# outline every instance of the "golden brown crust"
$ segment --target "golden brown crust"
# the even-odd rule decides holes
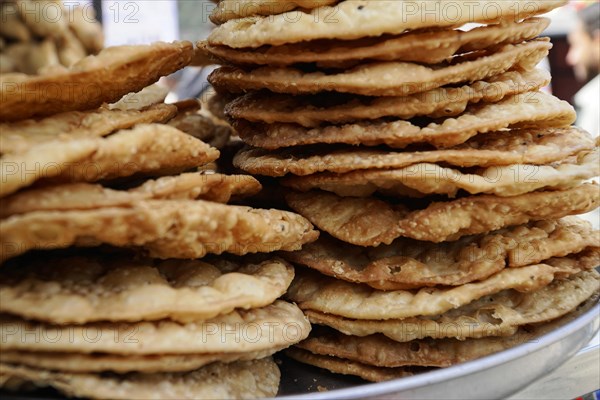
[[[76,138],[91,137],[102,137],[118,130],[130,128],[137,124],[148,123],[160,123],[165,122],[174,117],[176,113],[176,106],[164,104],[156,104],[142,110],[121,110],[102,107],[96,110],[79,112],[75,111],[67,112],[36,120],[30,119],[17,122],[0,124],[0,129],[2,133],[0,137],[0,155],[23,153],[33,149],[37,145],[54,140],[68,141]]]
[[[316,240],[318,233],[308,221],[299,215],[287,211],[254,209],[241,206],[231,206],[199,200],[144,200],[127,207],[114,207],[77,211],[42,211],[13,216],[0,221],[0,230],[3,249],[1,259],[5,260],[32,249],[45,249],[64,248],[72,246],[96,246],[103,243],[123,247],[142,247],[154,258],[200,258],[208,253],[219,254],[226,252],[242,255],[247,253],[268,252],[279,250],[297,250],[305,243]]]
[[[261,360],[251,361],[242,361],[228,364],[216,363],[200,369],[184,373],[164,373],[148,374],[142,373],[119,376],[107,376],[96,374],[68,373],[51,371],[4,363],[0,364],[0,374],[7,379],[17,379],[23,382],[30,382],[39,387],[51,386],[71,397],[79,397],[103,399],[107,398],[128,400],[133,398],[146,399],[169,399],[173,400],[206,398],[217,399],[240,399],[250,397],[268,397],[275,396],[279,387],[280,372],[275,362],[270,357]]]
[[[102,353],[87,354],[81,353],[18,351],[3,351],[0,355],[0,362],[7,364],[17,364],[35,368],[58,371],[78,373],[93,372],[105,372],[109,371],[123,374],[131,372],[155,373],[160,372],[188,372],[216,362],[228,363],[240,360],[244,361],[257,360],[271,355],[280,349],[275,348],[259,351],[251,351],[240,353],[185,354],[125,355]]]
[[[212,12],[209,17],[212,22],[219,25],[231,20],[254,16],[267,16],[281,14],[299,8],[304,10],[317,8],[319,7],[333,5],[340,0],[221,0]]]
[[[383,120],[363,121],[342,125],[326,125],[315,128],[305,128],[299,125],[279,123],[269,124],[254,124],[241,120],[235,121],[233,125],[243,141],[250,145],[272,150],[292,146],[319,144],[344,144],[374,146],[384,144],[393,148],[404,148],[411,144],[428,143],[440,149],[458,145],[477,135],[509,128],[534,128],[538,129],[567,127],[576,120],[576,112],[570,104],[555,97],[541,92],[528,92],[508,97],[496,103],[484,103],[470,106],[460,115],[439,120],[429,120],[427,125],[423,127],[407,120],[396,119],[391,121]]]
[[[251,47],[255,48],[264,45],[279,45],[319,39],[337,39],[350,40],[370,36],[379,36],[383,34],[399,34],[409,30],[424,28],[459,26],[471,22],[490,24],[505,21],[517,21],[547,12],[566,3],[566,1],[540,0],[517,0],[497,2],[490,0],[480,1],[476,4],[463,0],[454,2],[452,14],[457,18],[446,18],[445,7],[436,7],[433,15],[421,0],[403,0],[401,4],[394,0],[382,0],[375,2],[364,0],[343,1],[332,7],[321,7],[308,12],[292,12],[274,16],[244,18],[230,21],[216,28],[209,36],[208,42],[213,45],[224,45],[235,48]],[[490,13],[485,10],[494,8],[494,12]],[[492,2],[494,7],[488,7]]]
[[[413,376],[415,373],[407,369],[397,368],[387,368],[377,367],[350,360],[327,355],[319,355],[294,347],[285,350],[285,354],[289,357],[300,362],[322,368],[334,373],[348,375],[353,375],[358,376],[368,381],[377,382]]]
[[[124,355],[104,353],[87,354],[83,353],[11,351],[3,350],[0,354],[0,362],[7,364],[17,364],[33,368],[75,373],[96,373],[109,371],[122,374],[132,372],[154,373],[167,372],[189,372],[216,362],[228,363],[240,360],[248,361],[267,357],[282,349],[276,348],[266,350],[235,353],[171,354],[149,355],[136,355],[128,354]]]
[[[200,166],[219,158],[219,151],[205,143],[170,126],[159,124],[140,124],[128,130],[121,130],[108,137],[97,137],[69,138],[69,140],[54,140],[35,146],[25,153],[9,155],[0,159],[0,166],[4,180],[0,188],[0,196],[5,196],[42,179],[56,183],[73,182],[92,182],[142,174],[164,175]]]
[[[260,182],[248,175],[229,175],[206,173],[185,173],[175,176],[168,176],[146,181],[140,186],[126,190],[115,190],[92,184],[82,183],[55,185],[21,191],[2,199],[2,207],[0,211],[0,218],[6,218],[12,215],[38,211],[60,211],[94,209],[105,207],[132,206],[136,201],[156,199],[175,200],[191,200],[198,199],[226,203],[232,198],[241,198],[258,193],[261,189]]]
[[[325,192],[313,191],[304,193],[292,192],[287,194],[286,199],[291,208],[303,215],[318,227],[333,236],[345,242],[361,246],[376,246],[383,243],[388,244],[398,237],[405,237],[438,243],[451,240],[456,240],[463,236],[488,232],[513,225],[519,225],[533,221],[555,219],[588,212],[597,208],[600,203],[600,192],[597,185],[588,183],[567,190],[534,192],[512,197],[500,197],[492,195],[476,195],[448,201],[434,202],[424,209],[411,211],[402,205],[396,205],[374,198],[341,197]]]
[[[81,324],[96,321],[124,321],[135,322],[167,318],[182,323],[204,320],[228,313],[236,309],[247,309],[269,305],[284,293],[293,279],[294,271],[290,265],[278,259],[254,263],[242,260],[209,259],[192,261],[169,260],[161,262],[147,259],[131,260],[131,257],[112,257],[90,254],[86,256],[27,258],[22,263],[18,260],[3,267],[0,282],[0,312],[17,315],[23,318],[59,324]],[[122,306],[134,302],[136,307]]]
[[[225,147],[233,134],[233,130],[230,125],[219,121],[212,117],[205,114],[201,114],[194,110],[186,112],[180,112],[176,117],[169,121],[169,125],[181,130],[205,142],[218,149],[221,149]]]
[[[546,37],[515,45],[503,45],[494,52],[483,52],[476,58],[472,55],[455,58],[452,62],[427,66],[415,63],[389,61],[363,64],[350,69],[328,73],[322,72],[306,72],[300,69],[291,67],[274,67],[266,66],[247,70],[231,66],[221,67],[209,75],[209,81],[217,90],[237,93],[253,90],[266,89],[277,93],[300,94],[313,94],[327,91],[331,91],[369,96],[404,96],[427,91],[446,85],[464,82],[472,82],[503,73],[511,69],[531,70],[545,57],[552,46]]]
[[[429,194],[442,194],[454,198],[460,190],[470,194],[491,194],[503,197],[520,195],[538,190],[549,190],[566,189],[577,186],[587,180],[600,175],[600,149],[596,148],[593,152],[582,152],[573,160],[568,160],[558,165],[543,165],[519,164],[489,167],[467,172],[457,169],[444,167],[437,164],[421,163],[402,168],[353,171],[345,174],[323,173],[299,177],[290,176],[282,180],[283,185],[301,191],[320,189],[344,196],[366,197],[376,192],[389,196],[400,197],[424,197]]]
[[[161,104],[164,102],[169,92],[169,88],[165,86],[162,86],[156,83],[142,89],[141,91],[127,94],[118,101],[108,105],[108,108],[112,110],[116,109],[125,110],[141,110],[154,105]],[[177,107],[177,104],[173,104],[172,107]]]
[[[85,324],[56,325],[33,321],[29,321],[6,315],[0,316],[0,326],[16,333],[6,336],[3,342],[3,350],[70,352],[91,354],[96,353],[148,355],[175,354],[234,353],[258,351],[289,346],[306,338],[310,331],[310,324],[300,309],[293,304],[278,300],[272,304],[264,307],[247,310],[238,310],[206,320],[180,323],[169,320],[130,322],[97,322]],[[56,332],[56,341],[35,340],[46,332]],[[91,332],[95,332],[94,340],[90,340]]]
[[[574,319],[589,307],[581,307],[582,310],[572,311],[567,315],[553,321],[529,325],[525,328],[520,328],[514,335],[502,337],[489,337],[458,340],[454,338],[438,339],[419,339],[406,342],[398,342],[379,334],[370,335],[362,337],[346,335],[330,330],[312,332],[311,337],[295,346],[315,354],[333,356],[374,366],[392,368],[410,366],[433,367],[446,367],[486,356],[534,340],[538,337],[559,327]],[[583,272],[581,276],[588,276],[580,282],[586,281],[597,287],[598,283],[594,276],[598,274],[594,272]],[[568,284],[563,288],[563,293],[567,296],[572,296],[571,291],[580,289]]]
[[[323,235],[315,242],[304,246],[300,251],[280,253],[282,257],[298,265],[307,266],[329,276],[355,283],[363,283],[380,290],[393,290],[417,288],[440,285],[456,286],[483,279],[508,267],[520,267],[541,262],[552,257],[560,257],[579,252],[597,245],[599,231],[593,231],[590,224],[576,217],[567,217],[557,221],[541,221],[522,226],[508,228],[490,234],[466,237],[454,242],[446,242],[437,244],[402,238],[397,239],[390,245],[384,245],[374,248],[365,248],[351,245]]]
[[[449,311],[434,317],[414,317],[401,319],[375,320],[359,320],[346,318],[311,310],[304,311],[313,324],[326,325],[348,335],[366,336],[380,333],[397,342],[406,342],[426,338],[455,338],[460,340],[493,336],[509,336],[515,334],[518,326],[538,323],[558,318],[580,308],[579,304],[588,299],[587,303],[595,304],[598,299],[598,290],[600,286],[600,279],[597,272],[592,270],[579,273],[567,279],[557,279],[549,285],[533,292],[521,293],[514,290],[508,290],[480,298],[467,305]]]
[[[104,103],[110,103],[118,100],[125,94],[138,91],[155,82],[162,76],[167,75],[184,67],[190,62],[193,55],[193,46],[191,42],[157,43],[149,45],[111,47],[102,51],[96,56],[88,56],[66,70],[52,72],[19,80],[9,77],[2,77],[2,89],[0,93],[3,105],[0,111],[0,121],[13,121],[32,117],[49,115],[61,112],[83,110],[97,107]]]
[[[295,279],[288,291],[287,298],[297,303],[302,310],[310,310],[356,320],[396,320],[414,317],[438,316],[464,306],[486,296],[491,296],[503,291],[513,290],[530,294],[541,290],[555,279],[559,279],[595,268],[600,256],[600,247],[589,248],[578,254],[546,260],[540,264],[505,269],[483,280],[450,288],[425,288],[414,290],[381,291],[365,286],[342,281],[311,271],[298,271]],[[597,288],[598,278],[597,273],[592,280],[592,291]],[[589,291],[584,298],[571,307],[574,307],[590,295]],[[554,301],[551,295],[546,301]]]
[[[284,66],[299,63],[316,63],[321,67],[349,68],[364,60],[398,60],[430,64],[440,63],[456,54],[484,49],[501,44],[513,44],[532,39],[537,36],[547,27],[549,20],[545,18],[532,18],[521,22],[508,21],[504,24],[483,26],[466,31],[448,29],[438,30],[410,31],[400,35],[380,37],[367,37],[354,40],[321,40],[274,46],[267,45],[256,48],[233,48],[226,46],[214,46],[203,40],[197,43],[198,52],[205,58],[212,58],[212,63],[219,60],[234,64]]]
[[[420,163],[442,163],[459,167],[489,167],[516,164],[527,164],[542,165],[561,161],[580,152],[594,149],[595,142],[587,132],[574,127],[560,128],[517,130],[506,132],[494,132],[473,137],[465,143],[449,149],[430,151],[399,151],[350,147],[336,148],[332,149],[321,145],[310,149],[283,149],[276,151],[268,151],[256,148],[245,148],[236,155],[234,162],[236,166],[250,173],[271,176],[282,176],[289,173],[302,176],[323,172],[345,173],[357,170],[392,168],[401,168]]]
[[[484,103],[497,102],[508,96],[536,90],[550,83],[550,74],[543,70],[538,69],[530,71],[510,71],[484,80],[458,87],[443,87],[405,97],[381,97],[333,96],[323,93],[311,96],[297,96],[260,92],[251,92],[239,97],[225,107],[229,117],[255,122],[274,123],[292,123],[307,127],[316,127],[325,122],[338,124],[362,120],[371,120],[391,116],[403,119],[408,119],[418,116],[437,118],[460,115],[470,103]]]

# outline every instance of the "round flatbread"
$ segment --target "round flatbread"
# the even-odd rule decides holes
[[[36,352],[99,353],[122,355],[203,354],[253,352],[285,347],[292,345],[306,338],[310,331],[310,324],[300,309],[293,304],[278,300],[266,307],[234,311],[208,320],[183,323],[168,320],[133,322],[97,322],[80,325],[58,325],[24,320],[13,316],[3,315],[0,319],[0,326],[5,334],[3,341],[3,351],[11,350]]]
[[[306,10],[335,4],[340,0],[222,0],[218,2],[217,6],[212,12],[209,18],[214,24],[222,24],[228,21],[253,16],[267,16],[279,14],[299,8]]]
[[[453,58],[450,62],[426,66],[421,64],[395,61],[365,63],[350,69],[314,72],[292,67],[272,67],[268,66],[251,69],[246,69],[230,66],[221,67],[212,72],[208,79],[211,84],[219,91],[238,93],[254,90],[266,89],[276,93],[301,94],[313,94],[330,91],[341,93],[349,93],[368,96],[406,96],[431,90],[447,85],[482,80],[505,72],[512,69],[532,70],[546,56],[552,46],[546,37],[519,44],[502,46]]]
[[[364,97],[326,93],[309,96],[294,96],[263,92],[251,92],[237,98],[227,105],[225,111],[230,117],[254,122],[275,123],[293,123],[309,128],[314,128],[326,123],[338,124],[389,117],[409,119],[419,116],[426,116],[430,118],[438,118],[456,116],[464,112],[468,104],[497,102],[508,96],[537,90],[550,83],[550,73],[540,69],[529,71],[510,71],[496,76],[459,87],[444,87],[413,95],[397,97]]]
[[[417,290],[405,290],[381,291],[365,286],[342,281],[311,271],[299,272],[288,292],[287,297],[298,304],[304,310],[312,310],[322,314],[329,314],[353,320],[402,320],[407,318],[437,316],[449,312],[456,316],[471,314],[460,313],[465,310],[452,311],[487,296],[491,296],[507,290],[530,294],[535,297],[535,293],[540,292],[539,299],[545,298],[546,304],[559,301],[550,295],[558,293],[560,288],[545,292],[541,290],[556,279],[557,285],[567,277],[583,271],[593,270],[600,256],[600,248],[596,247],[587,249],[578,254],[546,260],[542,263],[523,267],[505,269],[483,280],[450,288],[424,288]],[[581,286],[580,280],[586,278],[589,283],[583,293],[583,298],[573,304],[573,299],[565,299],[565,303],[571,304],[565,313],[585,300],[598,286],[598,273],[594,272],[570,283],[574,289]],[[508,315],[516,315],[507,309]],[[537,318],[543,318],[541,314]]]
[[[160,124],[139,124],[130,129],[124,129],[105,137],[80,137],[74,136],[64,140],[52,140],[32,147],[23,153],[11,154],[0,158],[0,167],[3,181],[0,187],[0,197],[8,195],[37,181],[54,182],[93,182],[131,176],[136,174],[161,176],[206,164],[217,159],[220,154],[218,150],[199,140],[171,126]]]
[[[576,217],[566,217],[557,221],[540,221],[521,226],[508,228],[488,234],[464,237],[454,242],[432,243],[403,238],[396,239],[391,245],[382,245],[373,248],[350,245],[323,234],[316,242],[304,246],[300,251],[280,253],[282,257],[295,264],[309,267],[329,276],[351,282],[365,284],[380,290],[412,289],[438,285],[455,286],[486,278],[506,268],[514,268],[542,262],[552,257],[563,257],[597,245],[599,231],[593,231],[590,224]]]
[[[500,2],[492,0],[437,2],[433,8],[428,0],[380,0],[376,1],[362,0],[347,0],[330,7],[320,7],[307,12],[298,12],[294,11],[274,16],[252,17],[229,21],[213,30],[208,39],[211,45],[224,45],[234,48],[250,47],[254,48],[264,45],[279,45],[319,39],[339,39],[348,40],[385,34],[399,34],[409,30],[457,26],[470,22],[493,23],[504,21],[516,21],[545,13],[566,4],[566,0],[509,0]]]
[[[136,201],[157,199],[174,200],[193,200],[198,199],[223,203],[227,203],[232,198],[241,198],[258,193],[261,189],[260,183],[254,178],[249,175],[226,175],[215,173],[185,173],[179,175],[162,177],[154,180],[148,180],[139,186],[126,190],[115,190],[96,184],[78,183],[49,186],[21,191],[2,199],[2,206],[0,210],[0,218],[6,218],[13,215],[37,211],[91,210],[105,207],[132,206]]]
[[[297,190],[304,191],[319,189],[331,192],[341,196],[367,197],[377,192],[387,196],[400,197],[414,197],[421,198],[431,194],[440,194],[454,197],[461,191],[471,194],[491,194],[502,197],[515,196],[539,190],[558,190],[571,188],[579,185],[585,181],[600,175],[600,149],[596,148],[593,152],[581,153],[575,158],[556,165],[543,165],[517,164],[505,166],[497,166],[468,172],[442,166],[438,164],[424,163],[415,164],[408,167],[395,169],[361,170],[342,174],[324,173],[298,177],[288,177],[283,179],[282,184]]]
[[[65,211],[38,211],[9,217],[0,222],[0,228],[2,248],[1,257],[2,261],[33,249],[46,249],[67,248],[74,245],[87,247],[105,244],[121,247],[140,247],[148,252],[151,257],[193,259],[202,257],[207,254],[219,254],[226,252],[240,255],[259,252],[270,252],[278,250],[297,250],[305,243],[316,240],[318,233],[306,219],[292,212],[276,210],[254,209],[250,207],[227,205],[201,200],[141,200],[129,207],[106,207],[97,209]]]
[[[203,40],[197,43],[197,53],[201,54],[213,64],[217,61],[241,65],[260,65],[283,66],[301,63],[315,63],[322,68],[348,68],[366,60],[377,60],[386,61],[397,60],[429,64],[438,64],[457,54],[484,49],[502,44],[518,43],[535,38],[549,25],[549,18],[532,18],[521,22],[507,21],[501,24],[478,27],[470,30],[436,29],[410,31],[404,34],[362,38],[355,40],[320,40],[273,46],[266,45],[258,48],[233,48],[226,46],[214,46]]]
[[[555,219],[588,212],[597,208],[600,203],[600,192],[597,184],[587,183],[571,189],[533,192],[511,197],[500,197],[492,195],[472,195],[453,200],[432,202],[424,208],[411,209],[400,203],[393,203],[372,197],[340,197],[326,192],[314,191],[303,193],[291,192],[286,195],[286,199],[291,208],[307,218],[318,227],[333,236],[345,242],[361,246],[377,246],[383,243],[389,244],[398,237],[404,237],[437,243],[456,240],[464,236],[489,232],[509,226],[523,224],[532,221]]]
[[[184,373],[166,373],[150,374],[140,373],[121,376],[78,373],[57,372],[4,363],[0,364],[0,375],[4,378],[5,386],[13,380],[32,383],[37,386],[50,386],[64,393],[70,397],[79,397],[103,399],[170,399],[174,400],[207,398],[214,399],[243,399],[251,397],[271,397],[276,395],[279,386],[280,372],[273,359],[266,358],[258,361],[243,361],[227,364],[216,363],[200,369]]]
[[[507,97],[496,103],[482,103],[468,106],[464,112],[458,116],[439,119],[428,119],[418,122],[399,119],[389,119],[367,120],[341,125],[325,125],[314,128],[307,128],[294,124],[277,123],[269,124],[254,124],[239,119],[232,123],[243,141],[250,145],[271,150],[286,147],[319,144],[342,144],[372,146],[384,145],[394,148],[404,148],[410,145],[423,144],[430,144],[438,148],[446,148],[458,145],[477,135],[509,128],[514,129],[534,128],[539,129],[568,127],[576,120],[576,112],[570,104],[555,97],[541,92],[533,91]]]
[[[516,164],[542,165],[560,162],[580,153],[595,149],[595,140],[585,131],[574,127],[560,128],[534,129],[493,132],[473,137],[463,144],[449,149],[413,151],[409,150],[399,151],[359,147],[342,146],[332,147],[319,145],[310,147],[281,149],[276,151],[245,147],[234,157],[234,165],[252,174],[278,177],[290,174],[305,176],[323,172],[328,172],[341,174],[359,170],[388,169],[398,169],[421,163],[444,164],[457,167],[479,167],[483,168]]]
[[[162,261],[143,259],[135,260],[125,256],[106,256],[90,253],[86,256],[46,256],[42,258],[27,258],[6,264],[0,271],[0,311],[25,318],[59,324],[80,324],[96,321],[126,321],[133,322],[168,318],[180,322],[200,321],[228,313],[236,309],[246,309],[267,306],[284,294],[294,275],[293,268],[282,260],[274,259],[255,263],[238,259],[172,260]]]
[[[67,111],[80,111],[98,107],[104,103],[116,102],[128,93],[137,92],[155,82],[161,77],[173,73],[189,64],[194,54],[193,43],[183,41],[170,43],[159,42],[149,45],[117,46],[104,49],[96,56],[88,56],[67,69],[59,68],[47,71],[43,75],[17,77],[13,75],[4,75],[0,77],[2,106],[0,110],[0,121],[13,121],[38,116],[45,116]]]

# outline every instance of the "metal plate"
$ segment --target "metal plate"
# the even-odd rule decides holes
[[[400,398],[404,400],[429,398],[458,399],[495,399],[508,397],[545,375],[553,371],[587,345],[600,328],[600,304],[597,304],[583,315],[554,331],[517,347],[473,361],[407,378],[380,383],[367,383],[358,378],[334,374],[281,357],[280,362],[282,377],[280,399],[312,399],[316,400],[337,399],[369,399]],[[8,400],[44,400],[61,398],[56,392],[50,389],[31,393],[21,393],[17,394],[0,391],[0,398]]]

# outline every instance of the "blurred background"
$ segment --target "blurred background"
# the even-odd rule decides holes
[[[598,75],[600,60],[600,0],[573,0],[568,6],[555,10],[547,15],[553,21],[544,35],[550,36],[554,45],[546,64],[553,76],[552,86],[548,89],[556,96],[571,103],[578,109],[579,119],[578,124],[596,136],[600,133],[598,114],[600,114],[600,82]],[[208,17],[215,5],[209,0],[150,0],[144,1],[94,0],[93,4],[99,19],[103,24],[106,45],[112,45],[132,43],[145,43],[158,40],[169,40],[182,39],[194,41],[206,38],[213,26]],[[199,84],[192,90],[201,90],[204,82],[201,78]],[[132,25],[131,19],[140,20]],[[196,72],[205,77],[207,73]]]
[[[600,113],[600,82],[598,75],[600,60],[600,0],[573,0],[566,6],[547,15],[553,21],[544,35],[551,36],[554,46],[545,65],[551,71],[553,78],[552,86],[548,90],[558,97],[569,102],[577,108],[579,116],[577,124],[597,136],[600,134],[600,121],[598,117]],[[124,44],[148,43],[159,40],[169,41],[179,39],[195,41],[206,38],[213,26],[208,17],[215,5],[211,0],[148,0],[138,1],[116,0],[89,0],[95,11],[97,19],[102,23],[106,46]],[[183,98],[199,94],[206,86],[205,80],[209,70],[187,70],[176,77],[180,84],[170,83],[174,86],[175,92],[172,97]]]
[[[567,5],[548,14],[552,21],[545,34],[551,37],[554,46],[548,58],[542,65],[552,73],[554,83],[545,90],[575,106],[579,115],[577,124],[597,137],[600,133],[600,82],[598,75],[600,60],[600,0],[573,0]],[[148,43],[156,41],[170,41],[180,39],[195,41],[206,38],[213,26],[208,17],[216,5],[209,0],[63,0],[62,4],[68,11],[79,10],[78,15],[86,21],[97,20],[101,25],[96,24],[103,35],[104,46]],[[27,0],[0,0],[2,5],[2,23],[0,27],[0,59],[1,73],[14,72],[35,73],[42,65],[58,63],[67,66],[83,56],[97,52],[98,43],[86,43],[85,36],[96,36],[94,30],[75,24],[70,28],[81,38],[83,33],[84,50],[70,36],[58,35],[59,39],[54,44],[42,35],[27,39],[27,34],[15,34],[16,11],[9,6],[15,2]],[[171,91],[167,101],[199,96],[207,88],[206,79],[212,68],[188,68],[162,81]],[[49,5],[58,4],[61,0],[46,0],[46,17],[51,17],[52,9]],[[22,65],[15,65],[14,59],[23,60]]]

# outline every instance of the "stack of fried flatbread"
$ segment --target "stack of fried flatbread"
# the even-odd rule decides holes
[[[284,257],[301,267],[287,295],[305,311],[312,323],[325,326],[289,353],[293,358],[334,371],[379,380],[411,374],[423,368],[448,366],[507,348],[555,326],[536,326],[568,314],[598,292],[599,233],[574,215],[597,209],[600,199],[598,184],[585,182],[599,174],[599,150],[588,133],[570,126],[577,116],[570,105],[540,90],[551,81],[548,73],[535,67],[553,47],[547,38],[538,38],[550,21],[538,16],[567,2],[563,1],[359,1],[279,2],[221,0],[212,18],[219,25],[205,42],[198,43],[206,58],[226,64],[208,78],[223,98],[233,97],[224,110],[247,147],[237,154],[234,165],[249,173],[281,178],[288,206],[307,218],[322,231],[320,240]]]
[[[229,129],[210,116],[199,114],[197,100],[165,105],[156,89],[141,89],[190,63],[194,49],[189,41],[104,49],[97,57],[85,59],[67,71],[30,77],[2,86],[0,157],[2,180],[0,191],[0,332],[0,387],[11,390],[49,385],[73,397],[124,399],[247,398],[275,396],[279,383],[279,370],[269,355],[307,338],[311,326],[298,306],[278,299],[285,293],[294,277],[294,268],[283,259],[262,253],[296,250],[319,235],[308,220],[291,212],[226,204],[257,193],[262,187],[252,176],[211,173],[203,167],[219,158],[218,147],[228,140]]]
[[[12,73],[35,74],[46,68],[69,67],[90,54],[97,54],[103,47],[103,34],[101,25],[97,22],[94,9],[91,3],[65,1],[61,0],[5,0],[0,5],[0,17],[2,22],[0,26],[0,73]]]

